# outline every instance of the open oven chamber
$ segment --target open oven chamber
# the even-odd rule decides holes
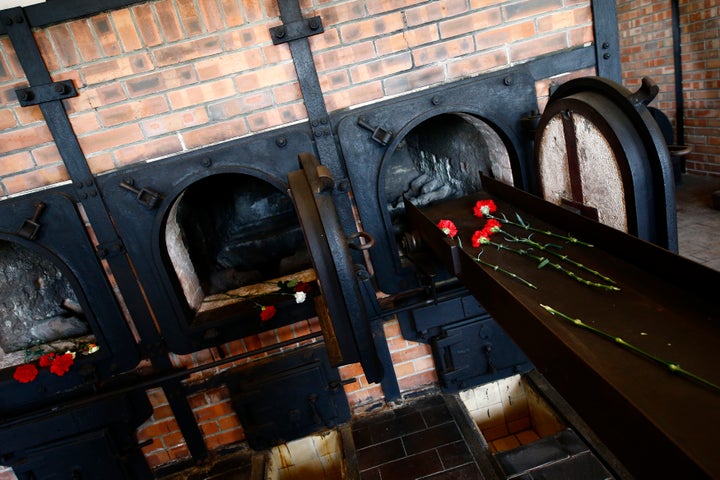
[[[90,391],[95,383],[136,367],[140,359],[135,337],[123,314],[73,197],[64,186],[4,201],[0,206],[0,246],[3,250],[3,308],[4,329],[1,335],[4,367],[0,372],[0,415],[5,416],[44,406]],[[11,378],[16,366],[27,362],[36,363],[39,356],[46,352],[64,352],[68,350],[75,351],[77,356],[71,369],[62,376],[51,374],[47,368],[40,368],[37,378],[30,383],[20,384]],[[99,349],[92,354],[82,347],[94,343]]]
[[[148,164],[138,165],[98,178],[103,193],[143,288],[169,350],[178,353],[188,353],[315,316],[315,309],[312,300],[296,305],[292,296],[278,295],[264,296],[262,301],[276,307],[278,313],[266,324],[260,317],[261,302],[253,299],[264,286],[273,285],[279,280],[315,282],[307,249],[291,199],[287,192],[287,173],[298,169],[297,152],[313,150],[309,135],[300,129],[286,129],[279,133],[259,135]]]

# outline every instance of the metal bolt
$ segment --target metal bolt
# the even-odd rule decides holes
[[[286,35],[286,30],[284,26],[280,26],[275,30],[275,34],[276,38],[284,38]]]
[[[201,165],[207,168],[211,166],[212,164],[212,159],[208,157],[205,157],[201,159]]]
[[[20,15],[16,15],[15,18],[15,22],[19,24],[22,24],[24,21],[23,17]]]
[[[287,146],[288,142],[286,137],[282,136],[276,139],[276,145],[281,148],[283,148]]]
[[[20,95],[21,100],[25,101],[29,101],[33,99],[34,95],[33,95],[32,91],[28,90],[23,90],[21,94]]]
[[[66,87],[64,84],[60,83],[56,83],[54,86],[54,90],[56,93],[63,94],[66,92]]]
[[[316,30],[320,28],[320,22],[318,18],[316,17],[309,19],[309,28],[312,30]]]
[[[608,59],[612,56],[611,55],[609,52],[607,52],[603,54],[603,59],[607,60]]]
[[[513,76],[509,75],[505,77],[504,77],[503,81],[504,85],[509,86],[510,86],[514,83],[514,79]]]
[[[14,23],[13,22],[12,18],[8,17],[5,17],[4,19],[4,23],[6,26],[10,26]]]
[[[609,42],[603,42],[602,45],[602,49],[609,49],[610,45]]]
[[[438,96],[433,96],[431,100],[431,103],[436,106],[440,104],[441,102],[441,98]]]

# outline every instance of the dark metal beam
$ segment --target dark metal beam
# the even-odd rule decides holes
[[[617,10],[615,0],[595,0],[591,1],[593,17],[593,24],[595,40],[594,44],[597,58],[597,69],[598,75],[615,81],[621,84],[620,44],[619,46],[619,30],[617,18]]]

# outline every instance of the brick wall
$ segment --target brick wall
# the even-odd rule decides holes
[[[690,173],[720,175],[720,54],[720,7],[714,2],[696,0],[680,2],[680,18],[685,128],[685,144],[693,146],[693,152],[687,156],[687,168]],[[675,127],[676,109],[673,52],[671,1],[618,1],[618,15],[621,41],[623,82],[629,89],[637,88],[643,76],[649,76],[660,86],[661,92],[652,104],[665,112]]]
[[[158,0],[35,31],[35,36],[54,80],[73,79],[80,95],[64,102],[92,172],[99,173],[302,121],[306,116],[288,45],[273,46],[268,29],[281,23],[273,0]],[[454,0],[302,0],[306,16],[321,15],[326,33],[309,38],[329,112],[506,67],[540,55],[592,42],[591,2],[578,0],[528,0],[520,1]],[[38,107],[20,108],[13,90],[27,83],[7,36],[0,38],[0,198],[68,180],[68,176]],[[384,325],[402,392],[434,386],[437,380],[429,346],[403,340],[396,320]],[[161,391],[150,390],[155,415],[139,429],[140,440],[154,440],[143,450],[152,467],[186,457],[189,453]],[[223,388],[192,395],[190,400],[209,449],[243,440],[243,433]],[[368,384],[358,364],[341,367],[342,378],[357,380],[345,387],[350,404],[356,410],[383,400],[380,385]],[[301,335],[319,328],[315,319],[224,345],[229,355]],[[201,365],[219,357],[213,349],[173,358],[179,367]],[[538,84],[540,101],[546,100],[550,80]],[[15,477],[0,468],[0,479]]]

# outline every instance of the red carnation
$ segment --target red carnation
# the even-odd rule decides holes
[[[74,355],[70,353],[64,353],[66,354],[56,356],[52,363],[50,367],[50,372],[56,375],[61,376],[68,372],[70,368],[74,362]]]
[[[299,282],[295,287],[295,292],[302,292],[308,294],[312,291],[312,287],[309,283],[305,282]]]
[[[17,381],[21,383],[27,383],[31,382],[36,378],[38,374],[38,370],[34,364],[24,364],[17,367],[12,377]]]
[[[486,200],[481,200],[477,201],[474,207],[473,211],[475,216],[481,218],[487,215],[496,211],[497,207],[492,199],[488,199]]]
[[[273,306],[262,306],[261,308],[260,317],[262,321],[267,321],[271,319],[276,313],[276,308]]]
[[[52,364],[55,357],[55,353],[47,353],[40,357],[39,362],[38,362],[41,367],[50,367]]]
[[[491,233],[484,229],[475,232],[472,237],[472,247],[479,248],[483,244],[490,242],[490,234]]]
[[[453,238],[457,235],[458,231],[454,223],[450,220],[443,219],[438,222],[437,227],[439,228],[447,235],[451,238]]]
[[[491,233],[495,233],[501,230],[502,226],[502,225],[498,220],[490,218],[486,223],[483,229]]]

